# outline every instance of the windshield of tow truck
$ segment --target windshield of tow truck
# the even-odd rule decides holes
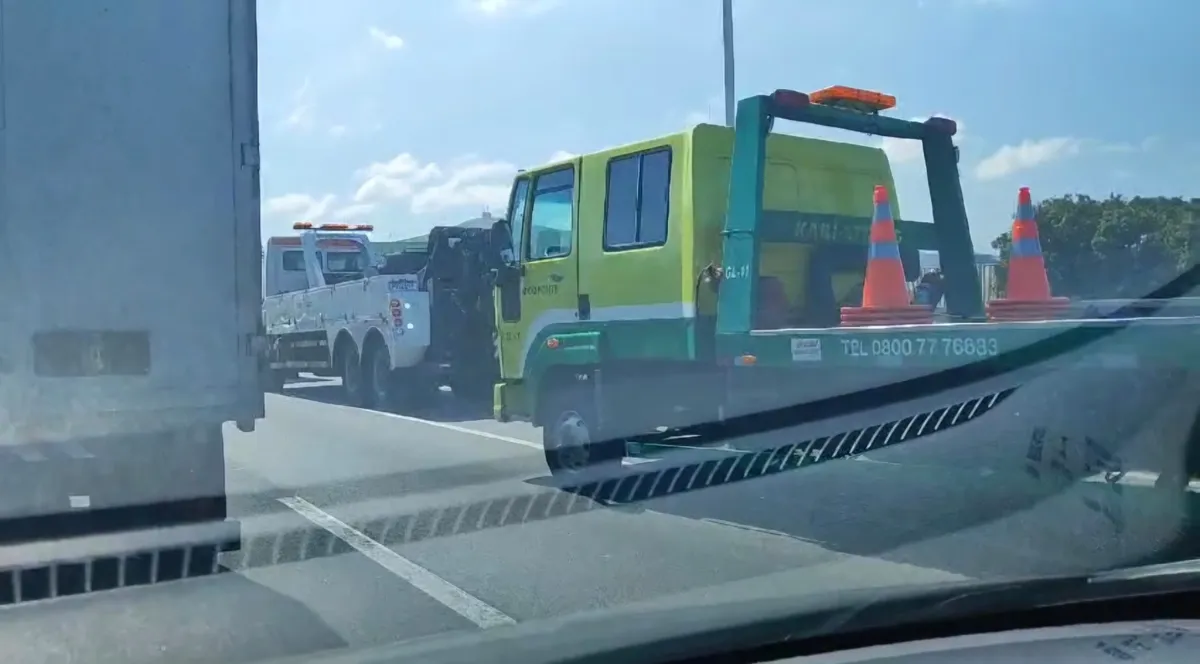
[[[364,271],[366,266],[366,256],[364,251],[332,251],[323,253],[324,271],[331,273],[354,273]]]

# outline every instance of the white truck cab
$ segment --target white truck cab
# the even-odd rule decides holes
[[[363,278],[377,261],[366,233],[374,230],[372,225],[327,224],[316,226],[307,222],[299,222],[292,227],[305,232],[294,236],[272,236],[267,243],[264,282],[266,297]]]

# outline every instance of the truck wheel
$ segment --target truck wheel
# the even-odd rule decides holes
[[[267,369],[267,387],[266,391],[278,394],[283,392],[287,378],[287,372],[275,369]]]
[[[451,382],[451,390],[455,397],[471,403],[487,401],[490,403],[492,395],[493,385],[485,377],[476,375],[454,377]]]
[[[576,478],[583,472],[610,465],[619,465],[625,454],[624,441],[597,443],[603,440],[603,431],[599,428],[590,385],[547,386],[544,395],[545,416],[542,427],[543,448],[547,465],[553,477]]]
[[[368,401],[366,405],[373,408],[388,409],[394,406],[396,401],[395,387],[396,381],[392,371],[390,354],[388,348],[382,343],[371,345],[367,353],[365,377],[367,383],[364,390],[364,395]]]
[[[355,348],[349,348],[340,355],[340,374],[346,399],[347,405],[356,406],[365,406],[365,389],[362,369],[359,354]]]

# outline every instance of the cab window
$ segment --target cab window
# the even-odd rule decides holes
[[[281,253],[283,270],[288,271],[295,271],[304,272],[304,258],[302,250],[288,250]]]
[[[574,217],[573,213],[574,193],[574,166],[564,168],[540,174],[535,181],[530,220],[527,260],[533,261],[566,256],[571,253]]]
[[[336,273],[347,272],[345,273],[357,272],[361,272],[365,270],[366,257],[364,252],[329,252],[325,254],[322,262],[326,271]]]
[[[670,194],[671,151],[668,147],[647,152],[614,158],[608,162],[604,230],[604,249],[610,251],[662,245],[666,242]]]
[[[529,187],[529,180],[525,178],[519,178],[514,185],[508,218],[510,223],[512,238],[512,245],[515,257],[522,243]]]

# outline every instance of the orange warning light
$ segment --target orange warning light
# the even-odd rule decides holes
[[[874,113],[894,108],[896,104],[896,97],[883,93],[844,86],[833,86],[808,94],[811,102],[817,104],[842,107],[861,112]]]

